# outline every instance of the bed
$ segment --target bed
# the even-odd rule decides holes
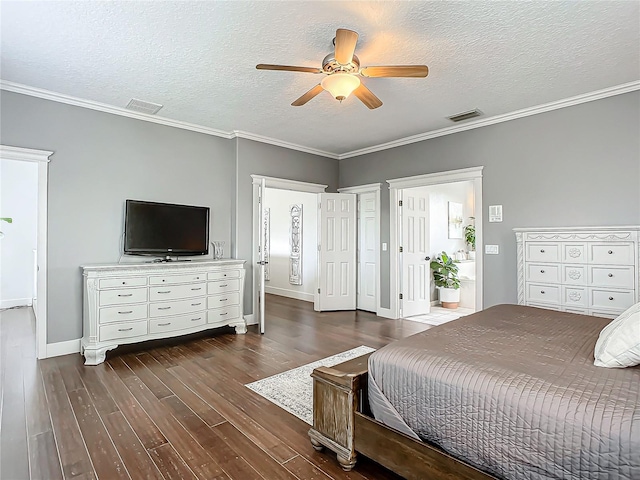
[[[368,358],[368,375],[352,376],[353,417],[335,424],[345,426],[353,419],[353,456],[358,451],[409,478],[590,479],[640,480],[640,367],[610,369],[593,367],[593,349],[599,333],[610,320],[601,318],[512,305],[500,305],[387,345]],[[450,464],[435,473],[428,470],[438,454]],[[314,427],[310,433],[314,446],[329,446],[311,432],[316,432],[314,402]],[[318,373],[328,378],[345,373],[324,369]],[[410,449],[398,456],[388,452],[406,448]],[[424,450],[429,454],[426,460],[418,457]],[[325,413],[319,404],[319,418]],[[450,473],[459,466],[462,473]],[[358,378],[360,391],[354,383]]]

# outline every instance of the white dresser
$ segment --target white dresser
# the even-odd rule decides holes
[[[82,267],[84,283],[83,306],[83,336],[81,344],[86,366],[104,362],[106,352],[120,345],[193,333],[204,330],[224,326],[234,326],[237,334],[243,334],[247,331],[243,313],[244,260],[217,260],[164,263],[94,265]]]
[[[630,306],[640,301],[639,294],[640,273],[639,264],[639,226],[608,227],[530,228],[516,228],[518,287],[518,304],[610,318],[614,318]]]

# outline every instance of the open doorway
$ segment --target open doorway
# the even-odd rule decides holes
[[[35,318],[36,342],[36,354],[38,359],[47,358],[47,209],[48,167],[49,157],[54,152],[0,145],[0,161],[8,167],[3,170],[6,182],[18,182],[20,178],[28,183],[28,193],[19,190],[18,197],[6,201],[1,217],[12,217],[11,228],[20,225],[20,232],[11,230],[12,236],[30,236],[21,228],[29,223],[30,228],[25,229],[31,231],[35,228],[35,249],[31,244],[27,246],[21,245],[19,249],[7,244],[0,245],[0,249],[5,251],[0,254],[3,258],[0,262],[0,274],[5,273],[13,278],[11,287],[3,288],[3,305],[9,306],[10,303],[31,304]],[[15,185],[7,183],[0,198],[7,192],[14,189]],[[35,218],[32,213],[27,214],[27,210],[31,212],[35,206],[36,211]],[[3,272],[3,264],[12,271]],[[18,250],[20,250],[19,258],[14,258]],[[22,209],[21,204],[28,205],[28,208]],[[27,215],[32,218],[26,221]],[[12,212],[8,212],[7,208],[11,208]],[[25,219],[24,225],[22,219],[23,215]],[[19,282],[13,286],[13,281]],[[11,262],[7,261],[10,255]]]
[[[390,256],[391,272],[391,310],[396,318],[410,318],[434,324],[439,324],[482,309],[482,256],[474,253],[482,249],[482,167],[465,169],[389,180],[390,188],[391,251],[395,253]],[[429,263],[443,252],[456,261],[460,283],[458,304],[456,309],[443,309],[440,303],[440,291],[436,292]],[[467,244],[464,232],[467,226],[473,226],[475,231],[475,244],[473,248]]]

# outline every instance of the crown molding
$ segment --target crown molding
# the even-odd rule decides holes
[[[286,190],[290,190],[311,193],[324,193],[328,185],[311,183],[279,178],[264,176],[263,175],[251,174],[252,181],[252,185],[261,185],[263,179],[265,182],[265,188],[272,188]]]
[[[337,154],[309,147],[280,140],[273,138],[238,130],[234,130],[233,135],[234,137],[251,140],[303,152],[338,160],[340,156]]]
[[[132,111],[127,109],[89,100],[47,90],[2,80],[0,80],[0,90],[4,90],[66,104],[126,117],[149,122],[168,126],[224,138],[229,139],[233,138],[233,133],[202,126],[200,125]]]
[[[264,136],[238,130],[228,132],[190,123],[127,110],[127,109],[21,84],[0,79],[0,90],[12,92],[126,117],[196,132],[228,139],[239,138],[247,139],[315,155],[334,159],[342,160],[452,134],[521,118],[630,92],[640,90],[640,81],[635,81],[553,102],[483,119],[419,134],[380,144],[340,154],[333,153]]]
[[[640,81],[635,81],[608,88],[536,106],[523,109],[508,113],[466,123],[462,125],[458,125],[411,136],[373,146],[344,153],[339,155],[339,160],[341,160],[376,152],[443,136],[513,120],[593,101],[634,91],[640,90]]]
[[[472,181],[482,177],[483,166],[482,166],[433,173],[387,180],[390,189],[400,189],[426,186],[465,181]]]
[[[24,148],[4,145],[0,145],[0,155],[3,159],[36,162],[43,162],[47,163],[50,162],[49,157],[55,152]]]
[[[338,188],[338,193],[350,193],[357,194],[373,192],[377,192],[381,190],[381,183],[374,183],[368,184],[348,187]]]

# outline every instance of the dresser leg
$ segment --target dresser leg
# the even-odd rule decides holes
[[[355,452],[352,456],[348,457],[346,457],[340,454],[337,454],[337,459],[342,469],[347,472],[351,471],[355,465],[357,460],[356,461],[356,456]]]
[[[85,347],[83,353],[85,360],[85,365],[97,365],[104,362],[106,357],[106,352],[113,349],[117,348],[118,345],[109,345],[109,346],[98,348],[93,348]]]
[[[313,447],[316,451],[323,451],[325,447],[321,443],[316,440],[312,438],[310,440]]]
[[[247,328],[246,323],[243,322],[242,324],[235,325],[235,333],[238,334],[246,334],[247,332]]]

